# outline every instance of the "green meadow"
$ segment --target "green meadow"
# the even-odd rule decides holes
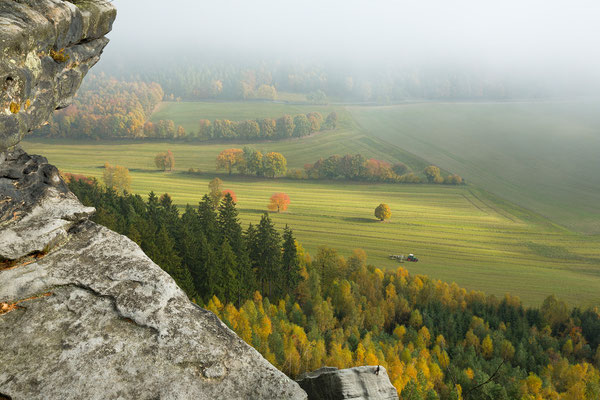
[[[131,170],[133,192],[144,195],[152,190],[158,193],[168,192],[179,206],[196,205],[213,177],[218,176],[224,181],[224,188],[233,190],[237,196],[241,220],[246,224],[258,222],[273,192],[286,192],[292,201],[287,212],[271,215],[279,229],[287,224],[293,228],[298,240],[313,256],[321,245],[333,247],[346,257],[357,247],[367,251],[370,263],[383,268],[394,268],[401,265],[412,273],[424,274],[469,288],[500,296],[507,292],[517,295],[527,304],[536,305],[552,292],[573,305],[600,304],[600,238],[579,233],[562,226],[544,216],[497,195],[462,170],[432,159],[446,170],[467,176],[469,184],[464,186],[375,184],[340,181],[297,181],[286,179],[271,180],[225,174],[215,171],[215,157],[222,149],[245,146],[241,143],[135,142],[131,141],[93,142],[29,139],[22,144],[28,152],[43,154],[63,171],[101,177],[104,163],[124,165]],[[392,136],[393,116],[384,108],[355,108],[302,106],[258,103],[165,103],[153,118],[174,118],[177,124],[191,124],[200,119],[228,118],[234,120],[277,116],[317,110],[326,113],[335,108],[340,115],[340,125],[336,130],[323,132],[307,138],[253,144],[256,149],[280,152],[286,156],[290,167],[297,168],[332,154],[358,153],[392,162],[401,160],[418,172],[428,164],[426,155]],[[176,172],[158,172],[153,164],[154,154],[171,149],[176,157]],[[389,204],[393,214],[390,221],[382,223],[373,217],[374,208],[381,202]],[[414,254],[420,258],[418,263],[399,263],[388,258],[390,254]],[[187,174],[188,168],[201,168],[201,174]],[[386,123],[371,122],[379,112]],[[429,105],[435,109],[446,105]]]
[[[521,206],[542,214],[553,221],[572,230],[588,234],[600,235],[600,102],[589,101],[568,102],[454,103],[427,103],[382,107],[353,107],[349,109],[358,125],[370,134],[413,153],[441,167],[461,175],[469,182]]]

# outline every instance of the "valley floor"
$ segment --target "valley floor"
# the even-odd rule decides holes
[[[366,250],[371,264],[392,269],[401,264],[389,259],[388,255],[413,253],[419,257],[419,263],[402,263],[411,273],[424,274],[468,288],[500,296],[507,292],[517,295],[528,305],[538,305],[548,294],[555,294],[574,305],[598,304],[600,285],[600,238],[577,233],[562,227],[544,217],[491,194],[504,186],[517,188],[510,180],[498,178],[493,188],[479,183],[496,168],[492,160],[478,169],[473,159],[467,162],[428,143],[435,139],[423,133],[409,137],[409,128],[420,132],[419,127],[409,127],[407,116],[399,126],[385,108],[365,107],[360,110],[337,108],[342,118],[338,130],[319,133],[309,138],[257,143],[252,146],[262,151],[279,151],[288,159],[288,167],[297,168],[333,154],[357,153],[391,162],[402,161],[418,172],[428,164],[420,155],[466,177],[470,184],[464,186],[375,184],[340,181],[297,181],[286,179],[272,180],[223,174],[215,171],[215,156],[224,148],[243,147],[243,143],[134,142],[130,141],[101,142],[36,139],[25,140],[23,147],[30,153],[43,154],[63,171],[101,177],[105,162],[126,166],[131,172],[133,192],[143,195],[168,192],[179,206],[197,205],[211,179],[218,175],[224,182],[224,187],[236,192],[241,219],[244,224],[258,222],[273,192],[285,192],[291,197],[291,203],[288,212],[272,215],[280,230],[287,224],[293,228],[298,240],[313,255],[319,246],[334,247],[347,257],[355,247]],[[315,110],[314,106],[299,106],[233,103],[185,103],[179,111],[189,121],[193,118],[217,118],[238,109],[241,118],[277,116]],[[176,172],[158,172],[153,164],[154,154],[169,149],[175,154]],[[545,186],[536,187],[525,175],[522,185],[530,185],[529,197],[561,206],[557,199],[544,199]],[[379,223],[372,214],[379,203],[389,203],[393,214],[389,222]],[[582,197],[570,213],[581,213],[578,226],[587,218],[588,199]],[[201,174],[188,174],[188,168],[200,168]],[[394,132],[401,132],[406,141],[396,138]],[[467,146],[464,138],[454,146]],[[162,106],[159,112],[165,113],[169,109]],[[552,209],[542,207],[541,213]],[[446,158],[458,161],[446,163]],[[558,218],[569,215],[568,210]],[[321,113],[331,109],[322,107]],[[593,180],[588,190],[594,189]]]

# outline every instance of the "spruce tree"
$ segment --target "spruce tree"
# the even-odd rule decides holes
[[[195,283],[198,292],[205,301],[208,301],[217,291],[219,268],[217,261],[217,256],[213,248],[209,244],[205,236],[201,236],[200,241],[200,252],[198,256],[199,259],[197,264],[195,264],[195,269],[191,270]]]
[[[258,252],[258,276],[261,281],[263,294],[268,293],[269,298],[277,297],[279,291],[281,276],[281,241],[279,233],[275,230],[274,225],[266,212],[262,217],[257,229],[257,240],[256,240]],[[265,292],[265,283],[269,292]]]
[[[218,243],[217,238],[218,234],[217,229],[217,215],[213,207],[212,202],[208,195],[204,195],[199,205],[198,210],[199,220],[202,231],[206,238],[209,244],[215,249]]]
[[[292,296],[300,280],[300,266],[298,260],[296,245],[292,230],[286,225],[284,229],[283,240],[283,252],[282,259],[283,279],[284,287],[283,293]]]
[[[250,223],[244,235],[246,247],[248,253],[252,268],[256,276],[259,260],[259,252],[257,240],[257,231],[255,227]]]
[[[148,219],[156,226],[158,226],[160,221],[159,214],[160,216],[159,203],[158,198],[152,190],[149,194],[147,203],[146,204],[146,214]]]
[[[219,263],[217,292],[217,296],[224,302],[235,302],[238,300],[239,288],[239,280],[236,272],[237,264],[237,260],[227,240],[224,240],[221,246],[219,254]]]
[[[237,284],[239,291],[236,301],[239,306],[243,299],[247,299],[254,290],[254,276],[246,245],[243,238],[242,228],[238,219],[238,212],[235,207],[235,203],[229,193],[227,193],[219,206],[219,214],[217,219],[220,236],[222,242],[227,241],[236,257],[237,262],[236,269],[236,275],[239,280]]]

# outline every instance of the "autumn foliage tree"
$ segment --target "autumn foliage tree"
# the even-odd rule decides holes
[[[376,208],[374,214],[380,221],[383,221],[390,218],[392,213],[390,208],[387,204],[383,203],[382,203],[377,207]]]
[[[289,196],[285,193],[276,193],[271,196],[270,201],[268,208],[271,211],[277,211],[278,213],[282,211],[286,211],[290,202]]]
[[[227,149],[220,152],[217,157],[216,162],[217,169],[226,169],[230,175],[234,167],[243,160],[243,149],[232,148],[231,149]]]
[[[424,173],[430,183],[439,183],[443,182],[443,178],[441,178],[440,174],[440,170],[437,166],[430,165],[424,169]]]
[[[208,186],[209,190],[208,197],[213,209],[217,208],[221,200],[224,196],[222,188],[222,184],[223,184],[222,180],[218,178],[214,178],[209,182]]]
[[[229,189],[224,189],[226,190],[222,190],[221,193],[222,197],[224,197],[229,194],[231,197],[233,201],[237,203],[237,197],[234,191]]]
[[[158,153],[155,157],[154,161],[156,167],[164,171],[167,170],[172,171],[175,165],[174,155],[169,149],[165,152]]]
[[[117,165],[113,166],[106,162],[104,166],[103,179],[104,183],[107,188],[110,188],[120,193],[126,192],[131,190],[131,178],[129,174],[129,170],[125,167]]]
[[[284,156],[280,153],[274,152],[268,152],[262,159],[262,169],[264,174],[269,177],[273,178],[276,176],[285,174],[287,170],[287,161]]]

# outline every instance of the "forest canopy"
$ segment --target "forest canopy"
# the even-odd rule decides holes
[[[600,393],[600,313],[597,308],[569,309],[566,304],[553,296],[548,297],[540,307],[524,307],[518,298],[509,295],[499,298],[409,273],[405,269],[383,270],[368,263],[367,254],[358,248],[347,259],[331,247],[321,246],[312,257],[295,239],[291,227],[276,227],[266,213],[257,225],[240,226],[234,199],[225,193],[216,210],[208,195],[196,207],[188,206],[181,215],[168,195],[156,196],[152,192],[146,201],[140,195],[120,194],[101,186],[93,179],[71,176],[70,188],[85,204],[98,208],[94,220],[126,235],[140,245],[149,257],[171,275],[192,300],[212,311],[271,362],[291,377],[327,365],[343,368],[367,364],[384,366],[403,399],[597,399]]]

